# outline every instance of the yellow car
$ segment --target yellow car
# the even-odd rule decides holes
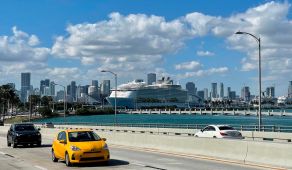
[[[83,130],[79,129],[77,130],[65,130],[58,133],[53,142],[52,147],[52,162],[56,162],[60,159],[65,160],[67,166],[70,166],[75,163],[85,163],[102,162],[107,163],[110,158],[109,150],[107,144],[105,143],[106,139],[104,138],[100,138],[96,133],[91,130]]]

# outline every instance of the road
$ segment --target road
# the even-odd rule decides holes
[[[247,166],[229,162],[223,162],[198,158],[193,156],[183,155],[171,155],[168,153],[163,153],[156,150],[136,148],[114,145],[109,145],[111,154],[111,158],[109,165],[89,164],[79,165],[72,167],[66,167],[65,163],[61,161],[57,163],[53,163],[50,158],[51,158],[50,152],[52,140],[50,136],[43,135],[43,145],[40,147],[25,147],[11,148],[6,146],[6,132],[2,130],[0,133],[0,160],[1,162],[0,169],[11,170],[19,169],[26,170],[47,170],[88,169],[99,169],[103,170],[116,169],[118,170],[123,169],[132,170],[136,169],[143,170],[167,170],[206,170],[246,170],[261,169],[258,167]]]

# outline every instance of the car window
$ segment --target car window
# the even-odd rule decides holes
[[[66,140],[66,133],[63,131],[59,133],[57,139],[57,140],[61,141],[59,140]]]
[[[102,139],[95,133],[91,131],[80,131],[78,132],[70,132],[68,133],[69,137],[69,141],[71,142],[75,142],[90,141],[97,141]]]
[[[215,131],[215,128],[211,126],[209,126],[205,128],[204,127],[203,131]]]
[[[14,127],[15,131],[35,131],[36,130],[34,126],[32,125],[15,125],[15,129]]]
[[[220,129],[218,130],[233,130],[235,129],[229,126],[222,126],[218,128]]]

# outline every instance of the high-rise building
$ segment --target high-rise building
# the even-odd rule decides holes
[[[73,101],[77,101],[76,95],[76,91],[77,87],[76,86],[76,82],[75,81],[71,81],[70,91],[70,95],[73,100]]]
[[[220,98],[223,98],[224,96],[224,87],[223,83],[220,83]]]
[[[230,98],[231,87],[228,87],[227,90],[227,98],[230,99],[231,97]]]
[[[204,88],[204,99],[207,100],[208,100],[208,89],[206,88]]]
[[[234,91],[230,91],[229,96],[230,94],[230,98],[231,100],[235,100],[236,98],[236,92]]]
[[[189,95],[195,95],[196,94],[195,85],[193,82],[187,82],[186,85],[186,89]]]
[[[203,100],[204,100],[205,94],[204,95],[204,90],[201,90],[197,92],[197,95]]]
[[[41,80],[40,83],[40,91],[41,95],[45,95],[44,89],[46,88],[44,87],[50,87],[50,79],[44,79],[46,80]]]
[[[217,83],[212,83],[211,86],[211,97],[213,98],[217,98]]]
[[[156,74],[154,73],[151,73],[147,74],[147,84],[150,85],[151,85],[156,82]]]
[[[99,86],[98,81],[99,80],[92,80],[92,84],[90,85],[98,87]]]
[[[103,80],[101,91],[102,95],[105,96],[109,96],[110,94],[110,80]]]
[[[275,98],[275,87],[271,86],[272,87],[267,87],[266,90],[266,96],[270,98]]]
[[[51,83],[50,81],[50,87],[49,85],[50,89],[50,94],[51,96],[55,96],[55,84],[53,80]]]
[[[250,91],[248,86],[244,86],[241,91],[241,98],[245,101],[250,101],[251,97],[250,95]]]
[[[101,99],[100,98],[100,95],[98,89],[98,87],[96,86],[92,86],[94,85],[88,87],[88,95],[97,100]]]
[[[31,73],[27,72],[28,73],[21,73],[21,98],[20,96],[21,102],[26,102],[27,100],[28,95],[27,95],[30,90],[31,85],[30,82],[31,77]]]
[[[288,91],[288,98],[292,98],[292,81],[289,82]]]

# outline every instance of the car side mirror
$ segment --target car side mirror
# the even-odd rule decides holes
[[[200,131],[203,132],[202,128]]]
[[[36,129],[39,131],[42,129],[40,128]]]
[[[68,143],[64,140],[59,140],[59,143],[65,144]]]
[[[106,141],[106,138],[102,138],[103,141]]]

